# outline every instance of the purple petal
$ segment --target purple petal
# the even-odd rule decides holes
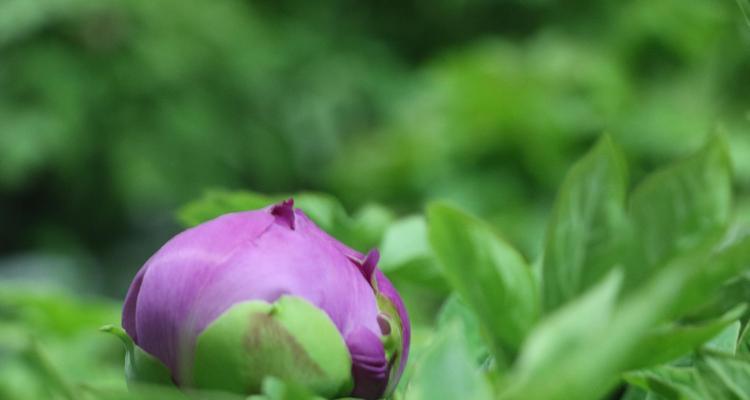
[[[352,356],[352,373],[355,385],[351,396],[366,399],[379,399],[383,394],[388,384],[389,367],[386,359],[386,355],[379,337],[368,330],[364,328],[359,328],[348,335],[345,340],[350,352]]]
[[[274,219],[270,214],[258,211],[225,215],[180,233],[161,248],[145,265],[140,289],[135,306],[135,335],[138,345],[168,366],[173,373],[173,377],[179,382],[181,378],[177,352],[188,344],[181,339],[181,332],[185,323],[190,317],[197,294],[210,281],[210,277],[220,271],[219,267],[239,249],[245,247],[272,224]]]
[[[361,255],[353,251],[349,252],[351,253],[347,255],[348,259],[353,262],[361,272],[366,281],[372,282],[372,277],[375,270],[380,257],[379,251],[377,249],[373,249],[365,255],[363,259]]]
[[[270,210],[229,214],[177,235],[148,262],[136,308],[136,328],[141,347],[169,366],[178,382],[189,382],[194,341],[204,328],[235,303],[248,300],[274,301],[284,294],[293,294],[306,299],[326,312],[344,337],[352,331],[360,328],[378,332],[376,301],[369,284],[330,237],[320,234],[318,228],[303,214],[296,210],[295,229],[291,230],[287,225],[274,223],[277,219]]]
[[[136,344],[138,343],[136,323],[136,309],[139,295],[144,275],[147,269],[148,262],[137,273],[127,292],[122,313],[122,325],[127,333]]]

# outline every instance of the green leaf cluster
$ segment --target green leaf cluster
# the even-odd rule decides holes
[[[424,216],[413,214],[398,218],[385,207],[373,203],[351,214],[334,197],[313,193],[268,196],[250,192],[213,191],[182,208],[177,216],[187,227],[229,212],[256,209],[289,197],[320,226],[354,248],[381,247],[381,267],[401,291],[412,316],[413,327],[411,360],[393,397],[397,399],[510,399],[529,400],[600,399],[622,391],[626,399],[690,399],[747,398],[750,379],[750,345],[747,339],[750,245],[746,222],[733,211],[732,174],[724,139],[715,136],[697,153],[656,170],[631,188],[624,154],[611,138],[606,135],[568,171],[557,197],[538,258],[530,261],[488,223],[447,202],[428,203]],[[0,303],[4,340],[3,353],[11,355],[3,370],[12,379],[0,379],[0,394],[50,395],[65,399],[197,397],[207,399],[234,398],[226,393],[177,390],[141,383],[126,389],[122,378],[113,378],[122,367],[122,352],[115,344],[91,335],[96,324],[117,321],[115,304],[82,302],[69,294],[44,294],[4,290]],[[72,351],[91,351],[100,342],[108,365],[98,371],[104,378],[77,375],[65,362]],[[254,399],[311,399],[313,395],[296,383],[267,376]],[[80,335],[82,348],[62,348]],[[33,338],[23,336],[26,330],[51,333]],[[136,357],[129,366],[139,365]]]
[[[567,174],[557,198],[544,240],[544,255],[533,265],[527,262],[487,224],[447,204],[437,203],[427,206],[428,235],[434,253],[447,281],[480,323],[490,357],[482,363],[474,363],[473,371],[482,371],[493,382],[494,392],[489,398],[516,399],[599,399],[623,385],[623,376],[647,376],[638,381],[640,393],[650,393],[656,387],[668,386],[669,379],[662,369],[691,357],[695,358],[692,368],[729,382],[733,387],[711,387],[695,398],[735,398],[722,393],[750,395],[742,386],[740,361],[733,355],[732,361],[718,361],[703,343],[720,340],[726,329],[744,327],[747,317],[744,294],[739,288],[750,265],[750,238],[732,230],[732,174],[726,146],[721,136],[713,138],[696,154],[653,172],[631,190],[623,152],[606,135]],[[424,375],[438,366],[426,364]]]

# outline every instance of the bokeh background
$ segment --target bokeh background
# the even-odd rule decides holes
[[[733,158],[739,213],[750,219],[750,24],[735,0],[441,0],[400,2],[196,0],[0,0],[0,301],[0,359],[13,360],[1,366],[0,399],[45,393],[37,382],[55,380],[55,365],[64,364],[73,381],[82,380],[98,362],[97,380],[119,382],[119,348],[87,331],[102,319],[117,323],[117,308],[135,271],[160,245],[184,226],[186,203],[238,190],[269,194],[317,192],[333,195],[357,221],[399,221],[400,232],[420,232],[418,214],[428,199],[446,199],[488,220],[532,261],[538,253],[550,205],[566,169],[605,131],[625,148],[633,182],[652,168],[696,150],[710,134],[726,135]],[[440,284],[428,277],[416,283],[396,277],[396,284],[413,286],[416,317],[428,322],[430,305],[420,308],[421,298],[440,298]],[[384,245],[386,225],[360,244]]]

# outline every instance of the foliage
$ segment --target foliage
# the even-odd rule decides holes
[[[396,395],[405,399],[439,398],[508,399],[598,399],[627,383],[627,399],[671,399],[746,398],[750,393],[750,347],[744,291],[729,290],[750,272],[750,235],[738,234],[731,215],[730,172],[724,140],[714,137],[698,153],[655,171],[626,196],[623,158],[616,144],[606,136],[571,169],[562,186],[546,236],[542,261],[531,265],[489,225],[444,202],[427,206],[426,220],[418,216],[380,221],[376,236],[383,240],[383,264],[397,286],[407,288],[404,295],[416,322],[412,362]],[[115,340],[96,337],[95,325],[117,320],[117,307],[111,303],[85,303],[67,294],[31,293],[8,288],[0,298],[4,362],[0,390],[9,398],[43,394],[65,399],[127,398],[121,373],[122,353]],[[305,192],[294,197],[309,216],[347,242],[365,243],[373,238],[354,228],[360,218],[350,217],[333,197]],[[228,211],[262,207],[285,196],[267,196],[246,192],[215,192],[184,207],[178,215],[187,224],[196,224]],[[408,290],[409,286],[423,286],[427,271],[444,284],[431,288],[433,299],[446,299],[435,321],[423,314],[437,306],[420,304],[430,298]],[[308,399],[305,391],[273,379],[265,382],[263,399]],[[132,387],[132,395],[145,398],[166,388]],[[196,398],[224,398],[225,394],[190,392]],[[414,242],[416,247],[393,245],[394,239]],[[174,390],[157,396],[184,396]],[[97,365],[106,358],[106,369]]]
[[[223,393],[183,393],[157,386],[125,387],[123,344],[96,329],[119,321],[120,302],[136,268],[176,231],[228,212],[258,208],[289,197],[325,230],[358,250],[381,249],[380,266],[402,292],[414,322],[412,357],[396,395],[397,399],[695,399],[750,398],[750,313],[744,304],[750,296],[750,51],[747,0],[586,0],[379,2],[352,4],[336,0],[325,6],[304,1],[191,0],[3,0],[0,9],[0,399],[235,399]],[[269,377],[253,400],[306,399],[306,390]]]

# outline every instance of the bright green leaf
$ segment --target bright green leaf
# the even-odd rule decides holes
[[[481,334],[481,326],[477,317],[474,313],[457,295],[453,294],[444,303],[437,317],[436,327],[438,330],[445,329],[452,324],[458,323],[461,329],[470,353],[475,361],[481,362],[487,359],[488,351],[484,339]]]
[[[699,374],[704,386],[712,399],[729,399],[750,400],[750,360],[725,355],[713,354],[705,354],[696,364]]]
[[[465,301],[474,311],[493,340],[494,350],[499,357],[514,355],[524,338],[536,320],[539,308],[537,289],[530,268],[518,252],[500,238],[483,222],[447,205],[441,204],[433,204],[428,207],[428,234],[431,246],[447,279]]]
[[[587,155],[573,166],[562,185],[547,232],[543,265],[543,287],[542,294],[545,310],[549,311],[570,300],[598,281],[612,268],[621,262],[622,248],[627,238],[627,227],[625,221],[626,167],[621,153],[609,137],[605,136]]]
[[[606,339],[607,329],[613,316],[615,306],[622,280],[622,273],[616,269],[599,284],[593,287],[582,296],[564,306],[543,320],[528,337],[520,354],[515,374],[509,377],[510,386],[506,396],[511,399],[548,399],[585,398],[579,396],[587,391],[573,385],[585,383],[576,380],[574,375],[585,372],[577,369],[588,366],[570,362],[576,357],[581,357],[590,349],[594,350],[599,343]],[[604,373],[584,385],[605,385],[607,379],[612,379],[610,374]],[[607,370],[602,366],[602,372]]]
[[[631,353],[632,369],[641,368],[666,363],[690,352],[722,332],[727,328],[735,325],[738,319],[746,310],[746,305],[742,304],[718,318],[697,324],[684,325],[677,323],[655,329],[646,335],[639,346]],[[736,342],[736,334],[733,342]]]
[[[740,335],[741,321],[734,321],[732,324],[727,326],[703,347],[718,352],[723,352],[730,355],[735,355],[737,351]]]
[[[628,276],[632,282],[636,283],[653,273],[652,269],[683,252],[717,241],[725,231],[731,212],[731,168],[725,145],[717,136],[698,153],[682,161],[666,167],[647,177],[636,189],[632,195],[629,209],[629,213],[633,221],[637,240],[635,258],[629,267]]]
[[[470,353],[460,327],[456,324],[451,324],[439,333],[435,341],[420,360],[417,360],[417,367],[406,393],[405,400],[453,400],[457,399],[478,400],[488,400],[494,398],[489,382],[481,371]]]
[[[705,400],[706,398],[697,373],[693,368],[666,366],[662,367],[625,374],[625,380],[631,384],[648,392],[649,397],[647,399],[657,398],[667,400]]]
[[[403,218],[391,224],[385,233],[380,248],[381,259],[379,268],[391,278],[398,282],[406,280],[435,290],[439,292],[445,292],[448,288],[438,267],[428,240],[427,225],[424,217],[415,215]]]

